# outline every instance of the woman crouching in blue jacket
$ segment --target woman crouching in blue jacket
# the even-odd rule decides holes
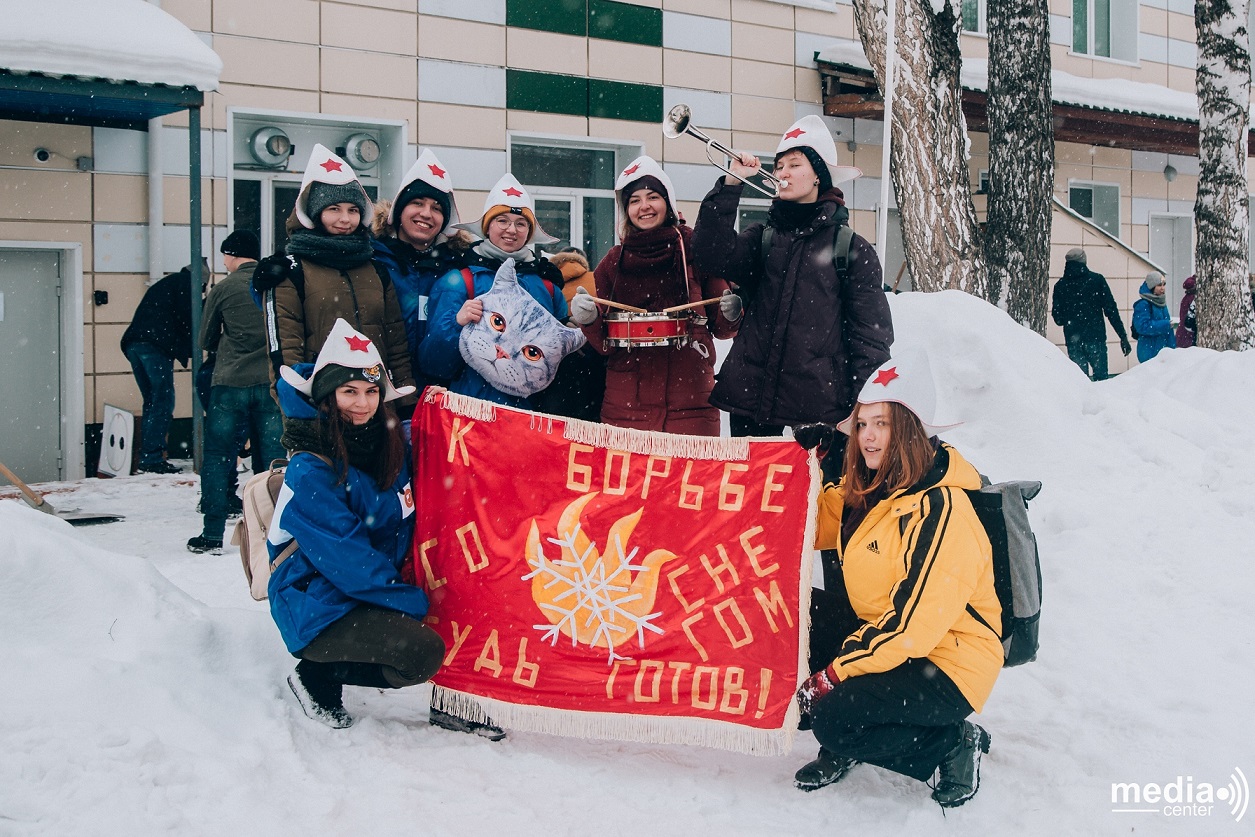
[[[272,615],[289,651],[301,660],[287,682],[307,716],[336,729],[347,727],[354,721],[342,705],[343,685],[389,689],[414,685],[430,679],[440,667],[446,649],[439,635],[421,622],[429,607],[425,591],[402,580],[401,572],[412,538],[414,509],[408,453],[396,415],[387,402],[413,392],[413,387],[394,388],[374,343],[339,318],[312,366],[282,367],[277,389],[284,414],[284,445],[292,454],[267,540],[273,567],[268,589]]]

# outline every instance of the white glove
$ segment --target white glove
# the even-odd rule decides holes
[[[743,313],[743,305],[741,297],[730,290],[725,290],[720,299],[719,304],[720,311],[725,320],[731,323],[735,323],[739,321]]]
[[[570,320],[580,326],[586,326],[591,324],[597,319],[599,312],[596,304],[585,288],[578,288],[569,305]]]

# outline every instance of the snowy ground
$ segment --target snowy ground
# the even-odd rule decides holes
[[[991,478],[1040,478],[1046,487],[1031,509],[1044,558],[1045,598],[1040,661],[1003,674],[980,720],[994,736],[977,799],[944,817],[921,784],[862,765],[838,785],[807,795],[792,788],[792,772],[816,750],[810,733],[801,733],[790,757],[758,758],[707,749],[575,740],[519,733],[498,744],[429,727],[425,687],[391,693],[346,689],[355,727],[335,732],[304,719],[283,683],[291,666],[264,604],[249,599],[236,554],[193,556],[184,541],[199,531],[193,478],[143,476],[54,487],[53,504],[125,514],[126,522],[80,529],[0,499],[0,754],[0,835],[292,834],[807,834],[1250,834],[1255,810],[1236,823],[1228,801],[1215,800],[1208,815],[1165,816],[1162,804],[1112,805],[1112,782],[1227,786],[1236,768],[1255,780],[1255,685],[1252,612],[1255,464],[1249,421],[1255,414],[1255,353],[1218,355],[1200,348],[1171,352],[1112,381],[1092,385],[1055,348],[971,297],[954,292],[893,298],[899,343],[928,349],[945,406],[966,424],[944,435]]]

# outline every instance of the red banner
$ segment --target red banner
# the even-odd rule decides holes
[[[447,643],[445,665],[435,677],[438,706],[473,719],[486,715],[502,726],[579,736],[696,743],[750,752],[779,753],[790,746],[798,715],[793,698],[805,660],[817,466],[795,443],[649,433],[539,415],[435,390],[420,404],[413,421],[417,515],[411,570],[431,598],[431,622]]]

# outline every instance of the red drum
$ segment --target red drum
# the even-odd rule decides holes
[[[605,317],[607,332],[607,346],[619,348],[630,348],[665,346],[683,347],[689,344],[690,312],[658,313],[638,313],[622,311],[610,311]]]

